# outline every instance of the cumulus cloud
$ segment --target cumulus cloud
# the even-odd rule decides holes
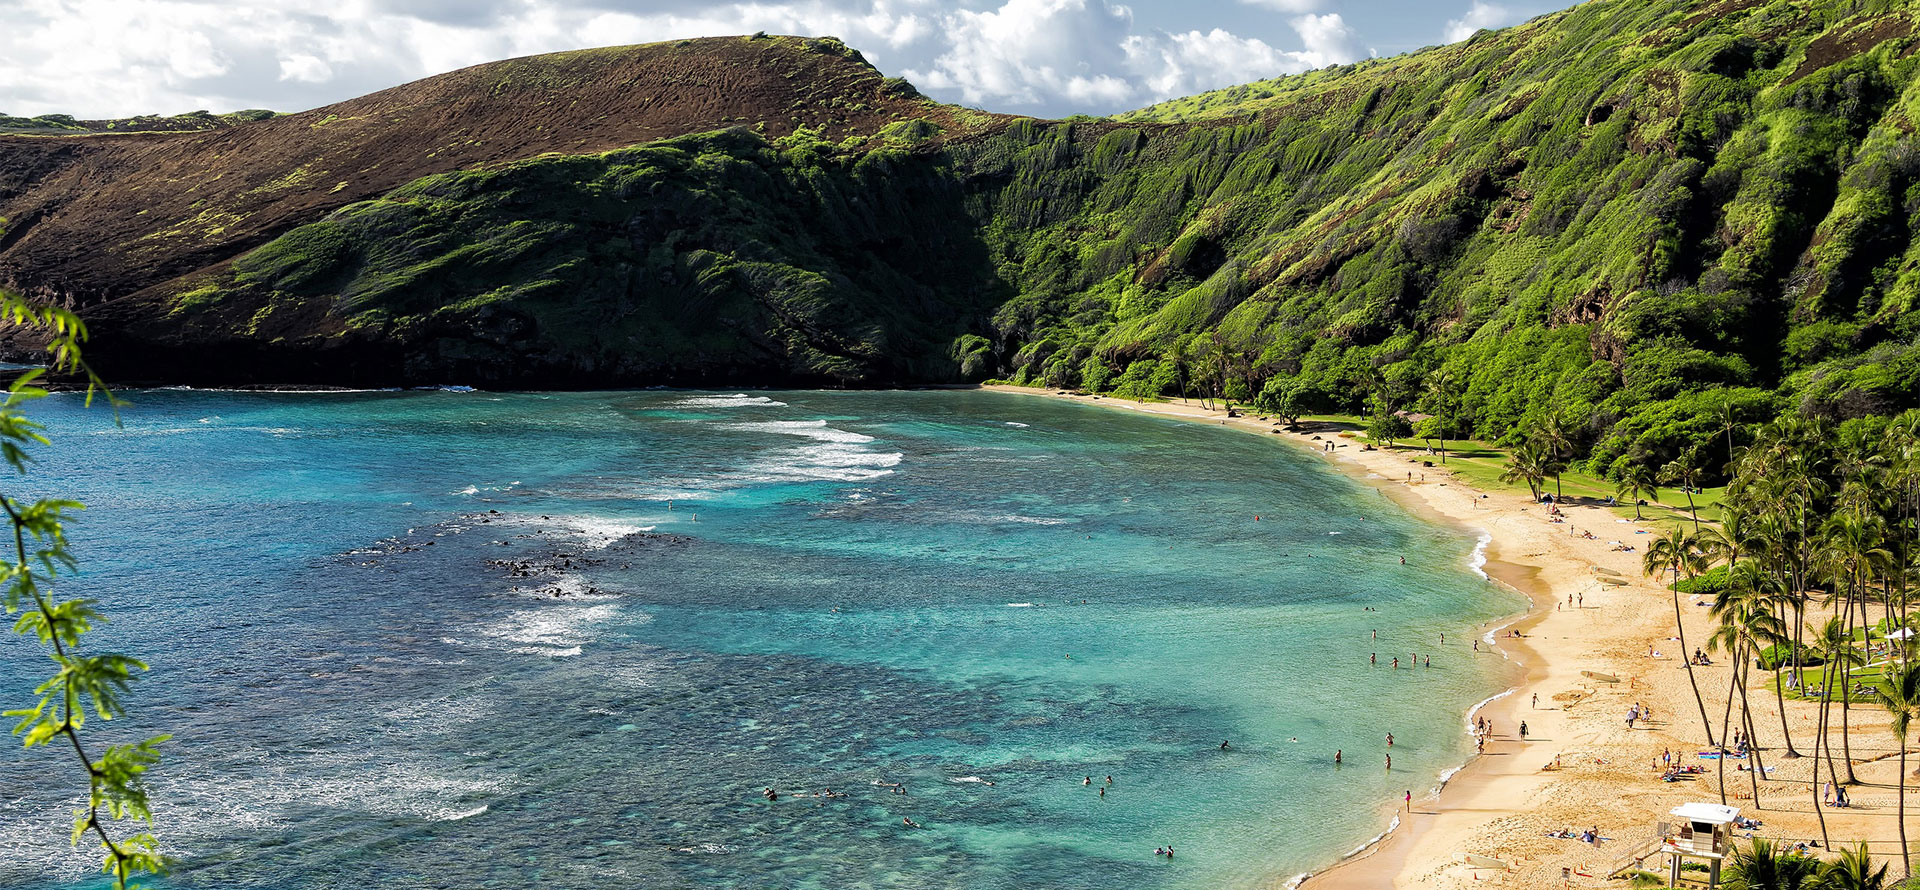
[[[1240,0],[1241,3],[1251,6],[1262,7],[1282,12],[1297,13],[1312,11],[1320,7],[1320,0]]]
[[[1517,14],[1505,7],[1480,0],[1476,0],[1461,18],[1448,20],[1444,32],[1444,43],[1452,43],[1465,40],[1481,29],[1496,29],[1514,23]]]
[[[1361,56],[1356,36],[1337,13],[1320,16],[1307,15],[1294,18],[1290,24],[1306,48],[1302,51],[1282,51],[1258,39],[1240,37],[1222,29],[1129,37],[1126,45],[1131,67],[1145,91],[1137,98],[1157,101],[1211,89],[1353,61]]]
[[[1359,36],[1338,14],[1329,13],[1322,15],[1307,15],[1294,19],[1291,24],[1302,40],[1305,50],[1300,56],[1312,69],[1335,64],[1348,64],[1363,56]]]
[[[502,58],[583,47],[759,32],[840,36],[886,72],[904,75],[935,98],[1040,114],[1116,111],[1174,95],[1350,61],[1365,55],[1355,27],[1338,12],[1320,12],[1339,0],[1249,0],[1172,15],[1164,8],[1129,7],[1120,0],[331,0],[325,5],[296,0],[0,0],[0,111],[15,114],[65,112],[87,117],[264,107],[295,112],[447,70]],[[1499,16],[1505,11],[1480,2],[1461,22]]]
[[[1104,0],[1009,0],[1001,7],[986,11],[958,10],[943,17],[942,28],[949,45],[926,69],[907,69],[905,75],[926,90],[957,91],[966,102],[977,104],[996,100],[1020,104],[1038,104],[1049,96],[1064,96],[1076,101],[1123,102],[1134,92],[1134,86],[1115,72],[1128,59],[1124,45],[1132,28],[1131,12],[1125,7],[1108,5]]]

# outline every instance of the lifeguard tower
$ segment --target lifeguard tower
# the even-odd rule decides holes
[[[1673,823],[1662,823],[1660,851],[1670,856],[1669,887],[1680,886],[1683,860],[1690,858],[1705,859],[1708,867],[1707,886],[1712,889],[1719,884],[1722,862],[1732,853],[1738,808],[1711,803],[1688,803],[1670,810]]]

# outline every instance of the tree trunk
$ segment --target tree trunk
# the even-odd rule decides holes
[[[1699,532],[1699,523],[1697,513],[1697,509],[1692,496],[1691,487],[1687,486],[1683,490],[1686,494],[1693,525],[1697,535]]]
[[[1730,727],[1732,708],[1738,677],[1738,657],[1736,648],[1734,672],[1730,680],[1729,690],[1723,715],[1721,738],[1724,742],[1731,738]],[[1717,760],[1717,770],[1720,801],[1724,807],[1727,803],[1725,780],[1725,764],[1728,752],[1724,744],[1719,750],[1721,755]]]
[[[1761,806],[1758,788],[1759,779],[1764,776],[1764,768],[1755,732],[1750,705],[1746,690],[1748,677],[1746,661],[1736,667],[1742,678],[1738,686],[1741,698],[1744,731],[1748,740],[1748,762],[1752,797],[1756,810]]]
[[[1907,777],[1906,762],[1906,737],[1902,736],[1900,740],[1901,749],[1899,757],[1899,768],[1900,772],[1897,808],[1897,823],[1902,851],[1903,869],[1910,881],[1912,875],[1911,862],[1904,817],[1905,805],[1904,788]]]
[[[1824,737],[1827,712],[1823,704],[1816,730],[1816,737],[1812,754],[1812,769],[1811,792],[1813,804],[1821,829],[1823,848],[1832,849],[1824,817],[1819,779],[1820,763],[1820,739]]]
[[[1784,759],[1796,759],[1801,756],[1794,747],[1784,708],[1784,698],[1782,688],[1786,678],[1783,673],[1791,666],[1797,667],[1798,657],[1798,643],[1794,640],[1788,640],[1789,651],[1787,661],[1776,666],[1774,687],[1776,694],[1776,700],[1786,751]],[[1787,613],[1792,606],[1782,601],[1779,605],[1781,619],[1784,625]]]
[[[1842,761],[1846,766],[1844,784],[1859,784],[1854,769],[1850,749],[1850,716],[1851,658],[1842,659],[1841,672],[1841,696],[1843,756]],[[1848,607],[1849,612],[1846,627],[1846,647],[1851,650],[1851,634],[1853,619],[1849,602],[1843,601],[1843,606]]]
[[[1676,619],[1676,627],[1682,656],[1706,735],[1708,748],[1713,748],[1715,744],[1710,719],[1707,714],[1694,671],[1694,667],[1684,634],[1684,626],[1677,587],[1679,572],[1677,562],[1674,567],[1673,586],[1673,603]]]

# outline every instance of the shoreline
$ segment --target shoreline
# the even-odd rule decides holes
[[[1494,722],[1484,753],[1473,755],[1409,809],[1393,808],[1382,834],[1312,872],[1270,880],[1268,887],[1310,890],[1506,886],[1608,887],[1610,871],[1653,836],[1654,822],[1680,802],[1720,800],[1714,761],[1694,759],[1701,732],[1682,657],[1675,651],[1672,592],[1642,574],[1643,541],[1656,524],[1623,519],[1589,502],[1564,504],[1558,520],[1527,495],[1477,489],[1419,449],[1368,450],[1310,422],[1294,433],[1255,413],[1234,418],[1184,402],[1146,403],[997,384],[980,388],[1241,428],[1318,454],[1335,470],[1379,490],[1415,516],[1486,535],[1484,575],[1527,598],[1529,605],[1481,637],[1512,664],[1502,690],[1462,715],[1465,730],[1478,714]],[[1765,820],[1763,837],[1817,837],[1803,760],[1783,762],[1773,753],[1763,791],[1769,807],[1753,808],[1745,774],[1727,769],[1724,796]],[[1825,813],[1835,839],[1890,839],[1892,805]],[[1732,675],[1725,662],[1695,671],[1716,715]],[[1706,609],[1690,609],[1683,621],[1688,648],[1703,646],[1708,630]],[[1657,774],[1663,752],[1676,752],[1674,764],[1707,766],[1679,782],[1662,782]],[[1549,831],[1598,827],[1606,841],[1595,845],[1553,837]],[[1627,724],[1619,717],[1635,704],[1649,706],[1664,719]],[[1789,704],[1786,719],[1810,732],[1812,709]],[[1868,726],[1855,726],[1855,750],[1862,749]],[[1755,725],[1780,719],[1755,708]]]
[[[1545,678],[1541,655],[1527,644],[1527,639],[1495,636],[1509,629],[1526,634],[1543,620],[1557,596],[1543,597],[1535,590],[1542,568],[1508,557],[1501,540],[1491,529],[1439,508],[1433,503],[1363,465],[1329,460],[1332,469],[1386,494],[1398,507],[1424,520],[1444,524],[1482,536],[1476,551],[1479,560],[1469,562],[1468,569],[1526,599],[1526,607],[1489,628],[1480,638],[1504,656],[1514,674],[1502,689],[1470,707],[1462,716],[1462,732],[1470,732],[1475,718],[1518,695],[1526,687]],[[1284,890],[1379,886],[1379,879],[1389,876],[1389,868],[1361,868],[1365,864],[1392,866],[1391,873],[1404,873],[1409,850],[1432,822],[1395,808],[1385,830],[1326,865],[1276,882]],[[1023,387],[994,385],[980,387],[989,391],[1033,395],[1200,422],[1216,421],[1254,433],[1273,429],[1254,415],[1228,419],[1223,411],[1173,403],[1131,403],[1110,395],[1094,399]],[[1451,788],[1459,798],[1478,783],[1476,767],[1486,756],[1471,756],[1465,762],[1441,772],[1437,785],[1416,804],[1429,810]],[[1280,432],[1272,436],[1291,446],[1319,453],[1308,433]],[[1497,711],[1508,727],[1519,725],[1510,708]],[[1489,753],[1499,744],[1497,735],[1488,745]],[[1453,482],[1478,494],[1486,494],[1463,483]],[[1370,452],[1383,456],[1403,452]]]

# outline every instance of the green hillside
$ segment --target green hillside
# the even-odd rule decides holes
[[[991,116],[921,101],[901,82],[861,88],[904,98],[888,108],[815,96],[791,108],[865,110],[835,131],[748,123],[604,153],[538,156],[440,173],[338,210],[94,310],[102,359],[120,377],[585,386],[718,382],[897,384],[994,378],[1147,396],[1196,392],[1321,411],[1421,410],[1485,440],[1514,442],[1555,414],[1597,473],[1664,464],[1726,427],[1794,411],[1840,420],[1920,405],[1920,216],[1916,14],[1900,2],[1596,1],[1451,46],[1189,97],[1106,120],[1045,121]]]

